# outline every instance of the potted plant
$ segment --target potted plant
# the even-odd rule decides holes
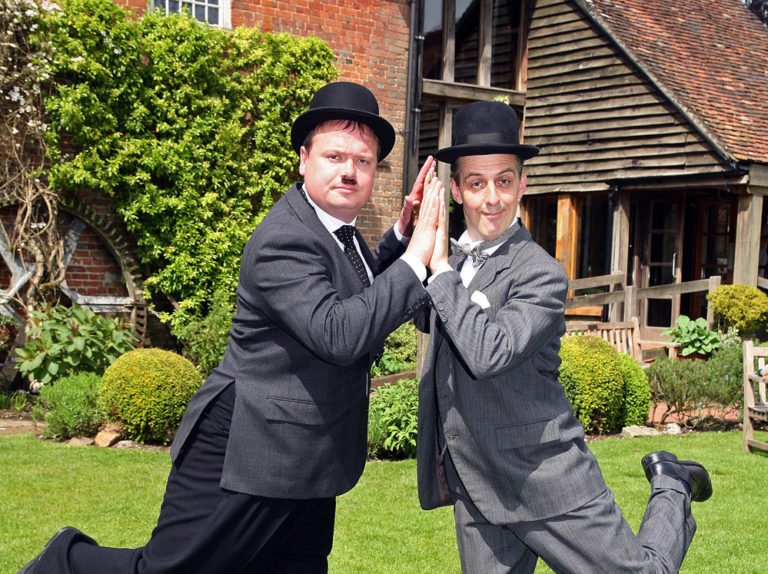
[[[663,335],[671,335],[673,342],[681,343],[680,352],[680,356],[691,358],[705,358],[720,346],[720,338],[717,332],[709,331],[705,319],[700,317],[694,320],[685,315],[681,315],[676,319],[675,326],[669,328],[662,332]]]

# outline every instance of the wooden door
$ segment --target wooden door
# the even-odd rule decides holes
[[[684,203],[676,197],[669,198],[661,196],[656,196],[641,202],[638,211],[641,222],[639,228],[640,258],[638,283],[639,287],[649,287],[681,282],[681,257],[683,242]],[[643,326],[651,327],[668,327],[679,314],[680,306],[680,294],[641,300],[640,308]]]
[[[717,275],[721,276],[721,284],[731,284],[733,279],[734,254],[737,210],[736,205],[736,198],[713,198],[696,200],[696,222],[694,254],[691,280],[704,279]],[[688,314],[692,316],[706,316],[706,302],[704,292],[691,293],[691,302]]]

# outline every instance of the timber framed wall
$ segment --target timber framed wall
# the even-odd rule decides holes
[[[728,169],[719,156],[618,47],[594,25],[573,1],[555,0],[538,0],[533,14],[528,49],[528,77],[524,134],[526,143],[540,146],[541,154],[527,163],[529,183],[526,193],[530,195],[548,193],[609,191],[614,183],[627,179],[662,178],[722,173]]]

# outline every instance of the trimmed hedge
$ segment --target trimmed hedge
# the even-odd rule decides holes
[[[750,338],[762,328],[764,328],[768,317],[768,296],[756,287],[740,284],[722,285],[706,296],[713,308],[716,324],[723,330],[731,327],[736,328],[742,338]]]
[[[651,403],[651,393],[647,376],[644,369],[629,355],[618,353],[624,377],[624,398],[622,406],[621,426],[645,425],[648,421]]]
[[[191,362],[176,353],[153,348],[135,350],[124,354],[104,372],[100,393],[100,406],[108,420],[120,423],[127,437],[141,443],[169,443],[179,424],[189,402],[204,380]]]
[[[560,368],[560,381],[577,417],[582,424],[586,432],[596,433],[610,432],[617,429],[621,423],[624,388],[624,379],[622,363],[618,352],[611,344],[599,337],[591,336],[575,336],[562,338],[560,354],[562,361]]]

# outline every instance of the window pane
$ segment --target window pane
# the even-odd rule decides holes
[[[194,6],[194,16],[198,21],[205,22],[206,14],[205,6],[203,5],[198,5],[200,4]]]
[[[171,13],[178,13],[180,10],[180,4],[178,0],[170,0],[168,6],[168,12]]]
[[[610,218],[607,194],[585,196],[583,210],[582,210],[578,260],[579,266],[577,278],[591,277],[608,274],[610,266],[609,250],[611,243],[611,238],[609,234],[609,224]]]
[[[183,2],[182,5],[182,10],[190,14],[192,14],[192,4],[187,2]]]
[[[423,26],[424,34],[423,57],[423,77],[431,79],[441,79],[441,64],[443,55],[442,0],[426,0],[424,3]]]
[[[208,7],[208,23],[215,25],[219,24],[219,8]]]
[[[648,326],[661,327],[669,327],[672,323],[671,312],[672,304],[671,300],[648,299],[648,311],[647,322]]]
[[[155,8],[165,10],[165,0],[154,0],[154,6]]]

